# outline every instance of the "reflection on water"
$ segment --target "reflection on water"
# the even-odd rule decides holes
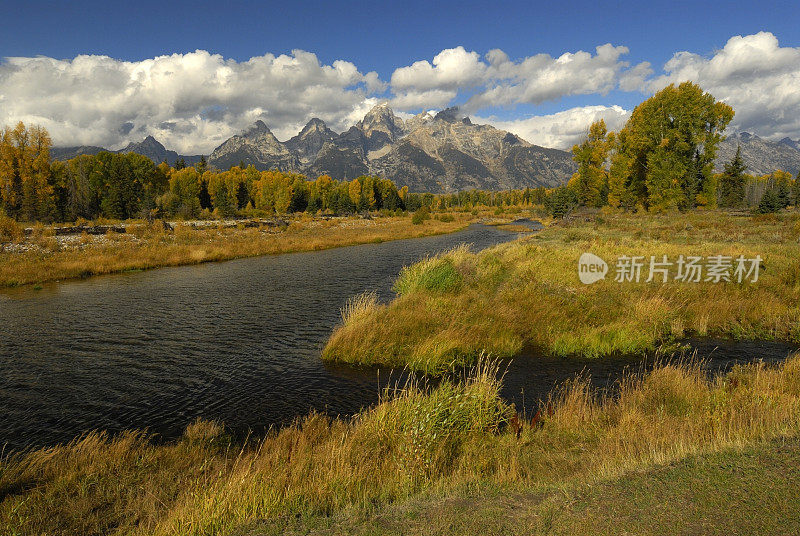
[[[336,414],[350,414],[375,401],[379,390],[376,370],[325,365],[318,357],[346,299],[365,290],[376,290],[383,301],[392,298],[391,285],[402,266],[465,242],[481,249],[513,238],[517,235],[479,224],[454,234],[313,252],[271,256],[102,277],[47,285],[41,290],[21,289],[0,293],[0,444],[12,449],[67,441],[90,429],[118,430],[144,427],[169,439],[197,417],[220,420],[237,432],[259,431],[315,409]]]

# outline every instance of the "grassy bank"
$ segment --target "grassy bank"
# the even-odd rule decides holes
[[[641,532],[672,533],[681,531],[658,497],[669,497],[692,506],[687,519],[726,527],[730,520],[705,518],[703,514],[734,505],[738,496],[716,495],[710,485],[734,491],[745,473],[758,477],[752,484],[771,499],[783,497],[767,484],[770,471],[796,483],[797,471],[779,465],[798,458],[796,448],[785,453],[770,446],[800,437],[800,358],[794,357],[778,368],[753,365],[734,369],[729,375],[709,380],[697,366],[665,365],[644,376],[630,376],[622,382],[618,398],[602,399],[585,381],[575,380],[556,391],[540,425],[525,424],[518,435],[515,414],[499,397],[495,370],[487,363],[460,382],[446,381],[430,392],[411,385],[387,393],[382,403],[346,422],[315,415],[245,447],[231,445],[218,425],[201,422],[189,427],[179,443],[157,446],[135,432],[111,439],[95,434],[68,445],[5,458],[0,465],[0,529],[6,534],[266,534],[314,529],[345,533],[397,533],[417,527],[417,533],[466,533],[487,523],[476,514],[487,510],[503,522],[526,513],[531,515],[503,533],[549,532],[560,527],[568,534],[572,526],[601,533],[604,526]],[[751,518],[782,527],[797,520],[791,517],[794,498],[749,505]],[[751,459],[752,452],[774,457],[767,471]],[[662,507],[640,522],[635,513],[650,504]],[[744,473],[716,466],[743,462]],[[693,487],[705,473],[712,479],[703,487]],[[694,464],[705,468],[696,475],[688,468]],[[646,476],[667,474],[654,482]],[[426,516],[437,518],[423,527]],[[471,514],[457,519],[458,511]],[[526,506],[514,509],[514,501]]]
[[[696,534],[728,536],[762,534],[790,536],[800,533],[800,496],[795,492],[800,484],[800,441],[793,439],[767,442],[705,454],[627,474],[610,480],[536,491],[486,490],[460,494],[454,493],[417,498],[383,508],[360,519],[337,517],[312,517],[286,526],[263,527],[250,533],[254,536],[314,534],[320,536],[344,535],[365,536],[398,535],[442,536],[503,535],[639,535]]]
[[[775,216],[737,216],[719,212],[696,212],[688,214],[660,215],[599,214],[553,225],[540,233],[475,254],[463,247],[404,269],[396,281],[397,298],[387,305],[368,299],[359,300],[332,335],[324,351],[324,359],[367,364],[382,363],[435,373],[472,361],[484,350],[499,356],[511,356],[530,344],[552,354],[599,357],[616,353],[640,353],[688,335],[800,341],[800,257],[798,253],[800,214],[786,213]],[[679,256],[744,255],[747,259],[760,255],[765,261],[757,283],[667,282],[646,282],[650,255],[675,261]],[[583,252],[591,252],[608,261],[610,271],[605,280],[586,286],[578,280],[577,260]],[[640,282],[615,282],[615,262],[620,255],[642,255],[647,259]]]
[[[266,228],[195,228],[178,223],[173,231],[166,230],[162,224],[131,224],[126,234],[109,233],[99,236],[56,237],[48,228],[39,228],[29,240],[0,251],[0,287],[6,287],[119,272],[199,263],[270,254],[318,250],[344,246],[449,233],[463,228],[475,217],[470,214],[457,213],[452,220],[429,219],[420,225],[413,225],[410,217],[381,217],[368,220],[357,217],[324,220],[305,217],[292,220],[285,230]]]

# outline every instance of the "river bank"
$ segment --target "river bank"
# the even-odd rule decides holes
[[[101,234],[85,231],[80,234],[58,234],[55,228],[42,227],[34,228],[21,240],[0,247],[0,288],[129,271],[219,261],[270,254],[320,250],[351,245],[420,237],[456,232],[478,218],[470,213],[456,213],[447,218],[431,218],[415,226],[410,216],[317,218],[306,216],[274,221],[198,222],[176,222],[172,224],[137,222],[108,225],[90,225],[90,229],[109,229]]]
[[[398,366],[429,373],[438,373],[471,363],[484,350],[502,358],[517,355],[524,346],[535,346],[554,356],[598,357],[642,354],[689,336],[800,342],[800,259],[797,255],[800,232],[800,213],[763,216],[739,216],[717,211],[682,214],[649,214],[597,213],[561,222],[535,234],[477,253],[462,247],[403,269],[395,284],[396,298],[387,304],[367,299],[356,300],[324,349],[323,358],[331,361]],[[728,261],[727,278],[708,279],[707,271],[693,280],[678,280],[678,261],[695,257],[706,263],[718,256]],[[607,274],[592,284],[583,284],[578,277],[578,262],[583,253],[592,253],[606,264]],[[750,275],[738,283],[734,263],[738,259],[761,259],[757,281]],[[619,280],[619,259],[637,258],[641,268],[634,281],[632,270]],[[653,280],[647,282],[651,259],[670,263],[664,272],[654,272]]]
[[[759,475],[758,490],[771,473],[782,477],[768,487],[767,499],[755,505],[759,519],[743,517],[744,527],[785,528],[798,521],[791,516],[795,504],[769,498],[789,497],[798,475],[785,469],[797,459],[800,416],[800,357],[791,358],[776,368],[754,363],[711,379],[694,365],[663,365],[645,374],[627,376],[616,397],[604,397],[583,380],[571,380],[557,389],[537,420],[525,422],[501,399],[496,367],[485,361],[461,382],[445,381],[427,392],[412,384],[386,391],[382,403],[346,421],[313,414],[256,442],[234,443],[219,424],[199,421],[188,427],[179,442],[156,446],[145,434],[132,432],[112,438],[95,433],[65,445],[0,459],[0,525],[12,534],[274,534],[320,530],[324,533],[392,533],[392,527],[407,527],[414,533],[475,534],[481,526],[511,534],[568,533],[575,527],[602,533],[649,527],[656,533],[676,533],[667,510],[647,516],[646,526],[637,520],[642,511],[668,497],[678,506],[690,484],[705,479],[707,492],[691,494],[691,513],[681,512],[681,519],[697,522],[729,513],[723,508],[743,505],[719,490],[742,491],[743,475]],[[496,524],[490,526],[478,512],[491,512]],[[642,492],[649,475],[661,475]],[[435,516],[430,525],[417,523]],[[514,509],[515,499],[526,504]]]

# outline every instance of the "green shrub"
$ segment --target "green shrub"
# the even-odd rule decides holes
[[[426,220],[430,219],[430,213],[426,207],[422,207],[416,211],[415,211],[412,217],[412,224],[417,225],[422,224]]]
[[[388,456],[399,461],[402,468],[414,475],[443,471],[456,459],[463,444],[472,434],[500,433],[513,413],[512,407],[505,403],[500,395],[501,381],[497,363],[481,358],[464,380],[456,381],[445,379],[432,390],[422,389],[416,382],[412,381],[403,386],[388,387],[384,392],[384,402],[361,416],[360,431],[366,435],[365,442],[375,441],[388,451]]]

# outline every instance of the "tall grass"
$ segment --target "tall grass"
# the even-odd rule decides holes
[[[444,380],[431,389],[412,382],[386,390],[381,403],[348,421],[314,414],[245,446],[231,444],[218,424],[197,422],[174,444],[154,445],[143,434],[129,433],[112,438],[94,433],[67,445],[7,456],[0,463],[0,534],[243,534],[262,526],[281,527],[298,517],[337,515],[339,519],[360,519],[364,513],[422,492],[457,494],[484,486],[512,489],[562,488],[578,482],[592,482],[686,457],[800,434],[800,356],[774,368],[759,364],[737,367],[727,375],[711,379],[692,363],[663,364],[650,372],[631,375],[622,380],[617,397],[595,390],[584,377],[562,385],[542,407],[543,421],[535,427],[526,423],[519,438],[508,423],[520,420],[500,398],[496,365],[484,361],[464,379]]]
[[[398,298],[351,323],[345,322],[332,333],[322,357],[349,362],[399,365],[435,374],[472,361],[484,350],[499,356],[512,356],[528,344],[562,356],[602,357],[613,354],[642,354],[686,336],[705,335],[746,339],[778,339],[800,342],[800,277],[796,240],[791,233],[798,216],[786,214],[770,219],[731,216],[716,212],[681,215],[640,215],[606,214],[594,220],[560,224],[539,233],[477,253],[461,250],[425,260],[403,269],[395,285]],[[757,284],[676,283],[645,283],[646,269],[641,283],[615,283],[613,260],[622,255],[667,256],[674,261],[680,255],[760,255],[766,262]],[[580,283],[577,276],[577,259],[588,250],[609,262],[611,270],[606,279],[589,286]]]

